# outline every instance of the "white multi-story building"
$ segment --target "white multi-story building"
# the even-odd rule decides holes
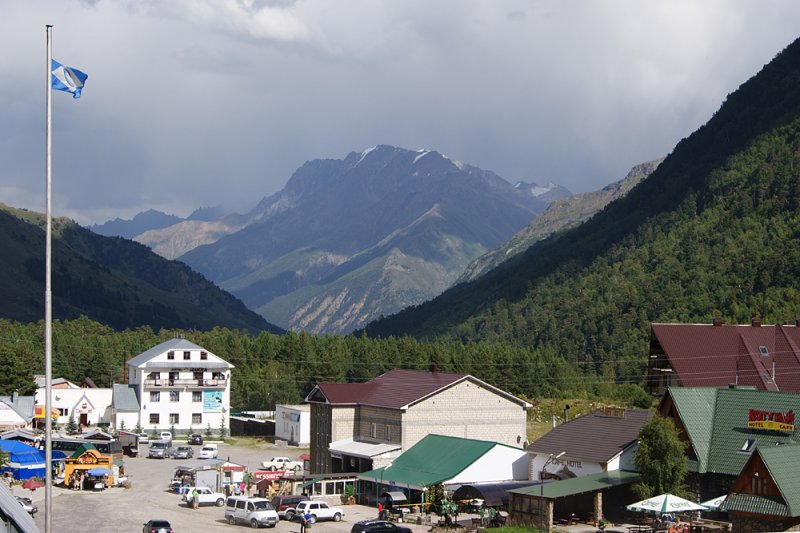
[[[139,425],[146,431],[175,429],[182,431],[194,430],[199,432],[208,427],[215,431],[222,427],[229,428],[231,372],[233,365],[194,343],[183,339],[171,339],[140,354],[128,361],[128,384],[114,386],[114,424],[118,429],[123,423],[126,428],[131,429]]]
[[[291,444],[305,447],[309,445],[310,441],[310,405],[306,404],[302,405],[280,405],[276,405],[275,416],[275,439],[284,440]]]

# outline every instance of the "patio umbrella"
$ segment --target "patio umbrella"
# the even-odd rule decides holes
[[[33,491],[34,490],[45,486],[44,483],[34,478],[29,478],[21,484],[21,488]]]
[[[668,493],[660,495],[631,504],[626,507],[629,511],[652,512],[660,514],[676,512],[684,512],[702,510],[709,510],[706,506],[679,497]]]
[[[104,476],[112,474],[112,471],[108,469],[101,467],[96,467],[91,469],[87,471],[87,473],[92,476]]]
[[[715,498],[705,501],[700,504],[710,509],[718,509],[726,499],[728,495],[722,495]]]

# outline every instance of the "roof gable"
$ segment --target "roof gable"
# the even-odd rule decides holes
[[[800,516],[800,446],[796,445],[789,446],[778,446],[758,448],[756,452],[763,462],[779,489],[788,508],[789,516]]]
[[[723,386],[733,383],[740,385],[750,385],[765,390],[800,391],[800,329],[795,325],[774,325],[770,326],[693,324],[655,324],[651,326],[652,335],[657,340],[681,384],[686,387]]]
[[[469,380],[526,408],[531,407],[528,403],[467,374],[462,374],[395,369],[385,373],[365,383],[358,384],[346,383],[323,383],[316,386],[306,398],[306,402],[319,403],[328,403],[332,405],[366,405],[397,409],[404,409],[464,380]]]
[[[570,457],[597,462],[607,462],[615,457],[636,440],[642,427],[652,415],[652,412],[643,410],[625,410],[623,416],[609,416],[609,412],[600,410],[574,419],[558,426],[530,445],[527,449],[532,452],[541,453],[559,453],[563,451]]]
[[[714,418],[717,388],[688,388],[674,387],[669,389],[662,401],[662,405],[668,396],[671,400],[698,460],[697,470],[702,473],[707,470],[708,460],[711,443],[713,426],[711,422]]]
[[[217,361],[225,363],[230,368],[234,367],[221,358],[198,345],[185,339],[174,338],[161,343],[134,357],[126,362],[132,367],[140,368],[145,366],[149,366],[148,363],[158,359],[164,357],[165,366],[167,366],[166,354],[171,351],[179,352],[188,351],[200,351],[208,353],[208,362],[215,362]],[[193,366],[201,366],[207,361],[193,361]],[[176,357],[175,362],[182,363],[182,358]]]

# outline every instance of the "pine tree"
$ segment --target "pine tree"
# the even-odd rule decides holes
[[[69,417],[66,428],[67,433],[70,434],[74,434],[78,431],[78,427],[73,415],[71,414]]]

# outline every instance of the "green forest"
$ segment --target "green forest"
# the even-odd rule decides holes
[[[650,397],[636,385],[615,386],[606,380],[594,378],[592,371],[587,376],[551,351],[536,352],[527,348],[512,348],[503,344],[486,342],[466,343],[451,341],[420,342],[408,337],[380,339],[352,336],[315,336],[302,333],[273,334],[265,332],[255,336],[244,331],[216,328],[206,332],[163,329],[156,333],[147,326],[119,332],[85,317],[69,321],[56,321],[53,326],[53,376],[78,381],[90,376],[100,388],[124,382],[124,362],[169,338],[181,337],[196,343],[235,365],[232,375],[232,406],[236,409],[272,409],[276,403],[299,403],[318,382],[363,382],[393,368],[429,370],[432,363],[441,372],[468,373],[517,395],[530,399],[540,397],[584,398],[598,396],[648,406]],[[0,320],[0,394],[9,394],[15,390],[28,395],[34,391],[33,374],[44,374],[44,323],[29,324]]]

